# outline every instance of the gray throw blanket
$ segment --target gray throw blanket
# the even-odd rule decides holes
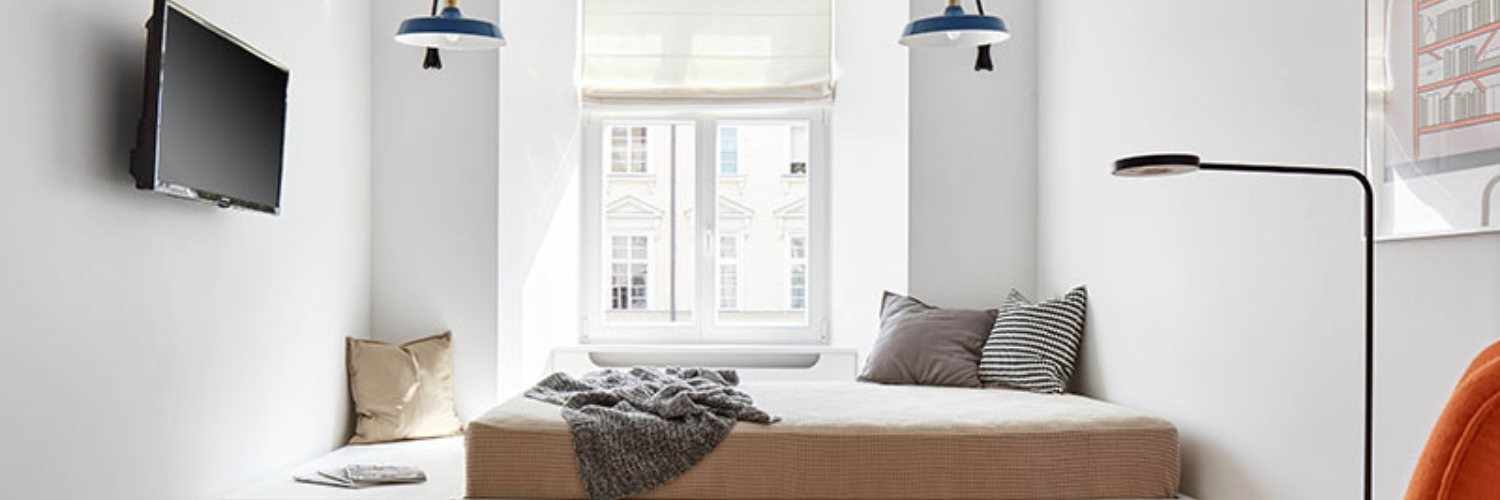
[[[654,368],[636,367],[629,370],[604,370],[576,378],[559,372],[548,377],[527,392],[526,397],[563,406],[562,415],[570,427],[582,481],[592,500],[614,500],[645,492],[684,473],[709,454],[726,437],[737,421],[770,424],[780,420],[755,407],[750,396],[735,388],[739,381],[736,371],[695,368]]]

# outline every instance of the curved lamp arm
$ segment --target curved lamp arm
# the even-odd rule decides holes
[[[1351,169],[1323,167],[1265,165],[1214,163],[1202,163],[1198,165],[1198,170],[1211,171],[1246,172],[1284,174],[1335,176],[1349,177],[1357,181],[1362,189],[1365,212],[1364,217],[1364,235],[1367,240],[1372,242],[1374,234],[1373,228],[1374,224],[1373,205],[1374,194],[1372,186],[1367,177],[1361,172]]]

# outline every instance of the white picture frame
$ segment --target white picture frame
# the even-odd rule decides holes
[[[1384,239],[1500,231],[1500,126],[1500,57],[1500,0],[1369,0],[1367,11],[1367,61],[1366,168],[1378,197],[1377,234]]]

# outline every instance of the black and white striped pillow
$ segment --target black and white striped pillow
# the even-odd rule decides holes
[[[1080,285],[1060,299],[1034,304],[1023,295],[1013,289],[1001,310],[982,352],[978,378],[986,385],[996,384],[1037,393],[1062,394],[1072,374],[1083,333],[1087,303],[1087,290]]]

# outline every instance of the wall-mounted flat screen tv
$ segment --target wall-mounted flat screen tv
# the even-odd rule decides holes
[[[148,24],[144,110],[130,167],[138,188],[173,196],[210,202],[226,208],[237,208],[276,214],[280,212],[289,69],[172,1],[156,0],[153,15]]]

